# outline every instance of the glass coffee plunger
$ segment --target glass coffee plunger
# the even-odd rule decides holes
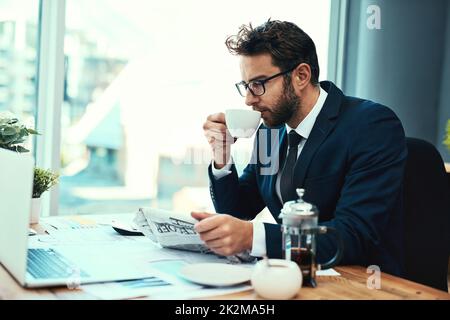
[[[315,275],[317,270],[330,268],[338,264],[342,256],[343,248],[343,243],[339,233],[333,227],[318,226],[318,218],[319,212],[316,206],[304,201],[303,197],[305,189],[296,189],[299,199],[285,203],[279,216],[282,220],[282,251],[284,259],[294,261],[298,264],[302,272],[304,285],[315,287],[316,283]],[[334,257],[324,264],[319,265],[316,261],[316,235],[328,232],[332,232],[337,236],[338,249]]]

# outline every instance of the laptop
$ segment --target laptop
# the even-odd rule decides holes
[[[149,251],[143,244],[123,245],[119,243],[95,244],[74,244],[54,243],[46,241],[39,242],[35,240],[49,236],[34,235],[31,247],[28,234],[33,180],[34,163],[33,158],[26,154],[21,154],[0,148],[0,262],[17,281],[24,287],[66,286],[70,287],[85,283],[140,279],[152,276],[151,272],[144,261]]]

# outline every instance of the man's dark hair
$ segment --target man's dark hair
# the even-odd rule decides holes
[[[251,24],[247,25],[242,25],[239,30],[238,34],[228,37],[225,43],[228,49],[232,54],[250,56],[267,53],[271,55],[273,65],[278,67],[283,71],[296,67],[299,63],[305,63],[309,65],[311,69],[311,83],[317,86],[319,75],[319,65],[314,42],[307,34],[294,23],[276,20],[272,21],[270,19],[266,22],[254,29]]]

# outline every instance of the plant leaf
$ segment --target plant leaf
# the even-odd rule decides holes
[[[17,133],[14,127],[7,127],[2,130],[2,135],[7,136],[15,135]]]
[[[25,130],[27,130],[29,134],[41,135],[40,134],[40,133],[33,129],[28,128]]]
[[[16,136],[12,135],[14,136],[4,136],[3,139],[4,143],[7,144],[14,144],[14,143],[16,140]]]
[[[21,146],[13,146],[14,149],[15,147],[15,151],[20,153],[24,153],[29,152],[29,150]]]

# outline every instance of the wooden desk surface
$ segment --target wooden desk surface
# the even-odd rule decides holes
[[[331,299],[335,300],[340,299],[381,299],[385,300],[412,299],[441,299],[450,300],[450,294],[442,291],[387,274],[381,273],[381,289],[369,289],[367,286],[368,277],[372,275],[366,272],[365,268],[358,266],[343,266],[335,268],[342,276],[324,276],[318,277],[318,288],[312,288],[305,287],[301,289],[295,299],[306,300]],[[33,289],[23,289],[4,268],[0,264],[0,299],[97,299],[81,290],[72,290],[63,287],[57,288]],[[209,299],[224,299],[228,300],[237,299],[251,300],[256,299],[262,299],[252,290],[234,294],[212,297]],[[32,226],[40,233],[44,232],[41,226]]]
[[[445,163],[446,172],[450,174],[450,163]]]
[[[404,299],[408,300],[439,299],[450,300],[450,294],[419,284],[386,274],[381,274],[381,289],[369,289],[366,284],[369,275],[364,267],[357,266],[344,266],[335,268],[342,276],[326,276],[318,277],[318,288],[313,288],[303,287],[295,298],[301,300],[361,300],[374,300],[378,299],[385,300],[399,300]],[[35,289],[27,289],[21,288],[17,282],[7,273],[3,267],[0,267],[0,299],[75,299],[80,300],[96,298],[80,290],[71,290],[63,287],[57,288]],[[208,299],[241,300],[247,300],[262,299],[252,290],[244,292],[220,296],[211,297]]]
[[[427,300],[431,299],[436,300],[450,300],[450,294],[442,291],[384,273],[381,273],[381,289],[369,289],[367,286],[367,280],[370,274],[366,273],[366,269],[360,266],[343,266],[334,268],[342,275],[337,277],[324,276],[318,277],[318,288],[303,287],[299,292],[295,298],[299,300]],[[260,299],[254,291],[249,291],[225,296],[213,297],[210,299]]]

